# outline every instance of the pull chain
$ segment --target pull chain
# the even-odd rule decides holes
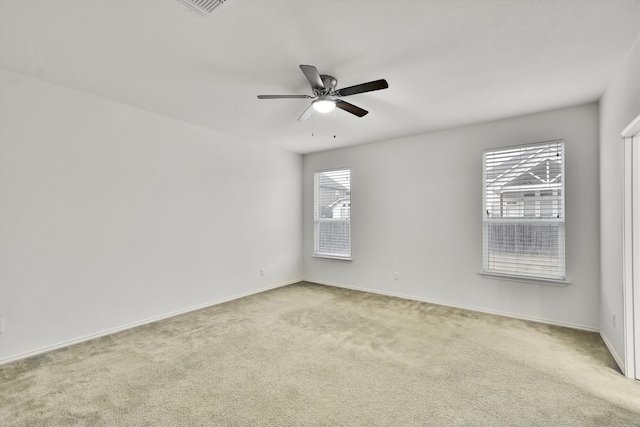
[[[333,137],[335,140],[336,136],[336,109],[334,106],[333,111]]]
[[[334,107],[333,112],[333,136],[334,140],[337,136],[336,129],[336,112]],[[311,136],[314,137],[315,135],[315,114],[311,115],[312,129]]]

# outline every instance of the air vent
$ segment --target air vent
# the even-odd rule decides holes
[[[182,3],[194,11],[201,15],[206,16],[210,15],[214,9],[224,3],[227,0],[177,0]]]

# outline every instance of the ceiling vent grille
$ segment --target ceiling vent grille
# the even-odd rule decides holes
[[[177,0],[199,14],[204,16],[208,16],[212,13],[214,9],[224,3],[227,0]]]

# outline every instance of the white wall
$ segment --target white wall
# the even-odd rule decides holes
[[[619,361],[624,361],[623,308],[622,209],[621,173],[622,165],[621,161],[622,149],[621,131],[640,113],[640,36],[628,54],[626,61],[620,68],[618,75],[609,86],[600,103],[600,176],[601,198],[600,212],[601,218],[601,317],[600,324],[601,334]],[[613,320],[614,314],[618,320],[614,327]]]
[[[0,335],[0,362],[72,341],[213,302],[299,280],[302,276],[301,156],[237,139],[213,131],[0,69],[0,318],[5,319],[5,332]],[[264,278],[259,276],[260,267],[267,269]]]
[[[597,330],[599,325],[600,286],[599,253],[598,104],[589,104],[576,107],[438,132],[402,139],[312,154],[304,156],[304,277],[311,281],[398,295],[484,311],[535,319],[571,326]],[[568,286],[560,287],[486,279],[476,274],[482,269],[482,149],[561,138],[566,141],[566,245]],[[352,171],[352,262],[313,258],[313,171],[342,166],[350,166]],[[397,271],[401,279],[395,282],[392,274]]]

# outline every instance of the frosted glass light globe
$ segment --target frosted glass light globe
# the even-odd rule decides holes
[[[335,106],[335,102],[326,98],[320,98],[312,103],[314,110],[320,113],[327,113],[333,110]]]

